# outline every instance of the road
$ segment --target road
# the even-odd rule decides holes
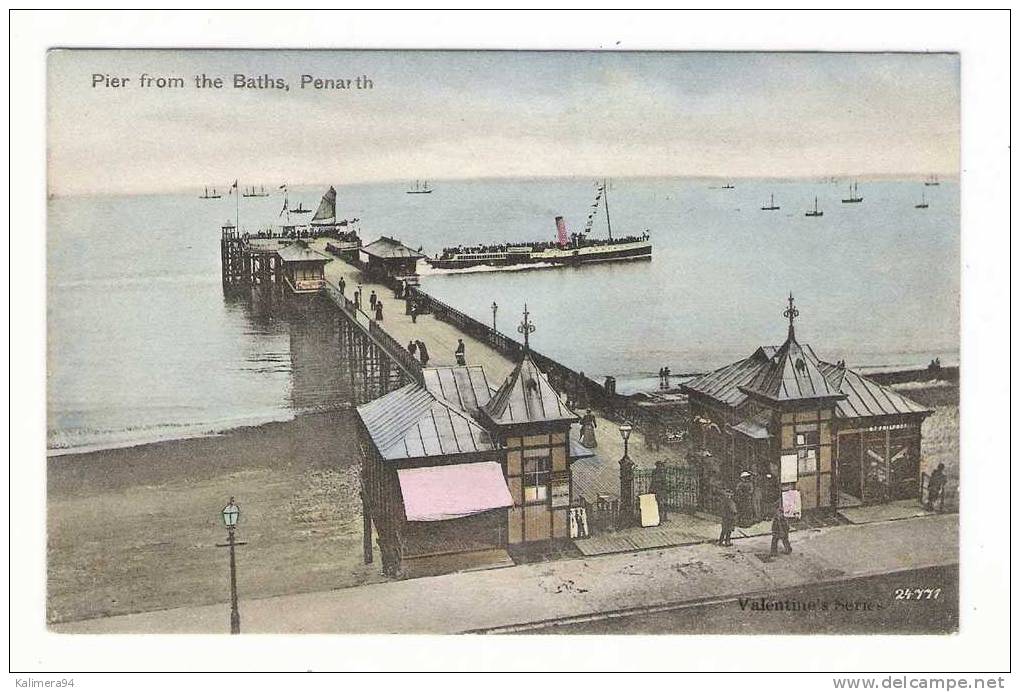
[[[892,573],[820,585],[810,585],[747,596],[743,599],[729,599],[698,605],[549,624],[516,632],[531,634],[861,634],[880,632],[884,634],[938,634],[958,632],[958,564]],[[939,589],[938,598],[931,598],[926,591],[921,599],[896,598],[899,589]],[[762,597],[767,603],[800,609],[796,610],[759,610]]]

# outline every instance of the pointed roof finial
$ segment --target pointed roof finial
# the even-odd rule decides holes
[[[529,319],[530,314],[527,307],[527,303],[524,305],[523,322],[517,327],[517,331],[523,335],[524,341],[524,348],[526,352],[529,350],[529,334],[535,332],[535,326]]]
[[[799,314],[799,313],[794,304],[794,298],[791,291],[788,298],[788,308],[784,311],[783,316],[788,318],[789,322],[788,340],[795,340],[794,324],[794,320]]]

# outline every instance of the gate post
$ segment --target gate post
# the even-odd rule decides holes
[[[628,527],[633,523],[634,515],[634,464],[626,455],[619,461],[620,469],[620,515],[618,519],[619,528],[624,528]]]

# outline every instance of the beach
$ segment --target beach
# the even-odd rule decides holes
[[[300,416],[291,421],[242,428],[212,437],[169,441],[125,448],[56,457],[48,459],[48,581],[47,622],[52,623],[181,606],[229,601],[228,550],[216,546],[227,538],[218,512],[233,495],[242,509],[238,540],[248,542],[237,551],[238,589],[243,599],[324,590],[384,580],[377,565],[362,565],[358,457],[352,409]]]

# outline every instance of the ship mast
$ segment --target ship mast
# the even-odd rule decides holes
[[[612,235],[610,217],[608,201],[608,186],[605,178],[602,185],[603,190],[603,198],[605,206],[608,233],[608,237],[611,242],[612,239]]]

